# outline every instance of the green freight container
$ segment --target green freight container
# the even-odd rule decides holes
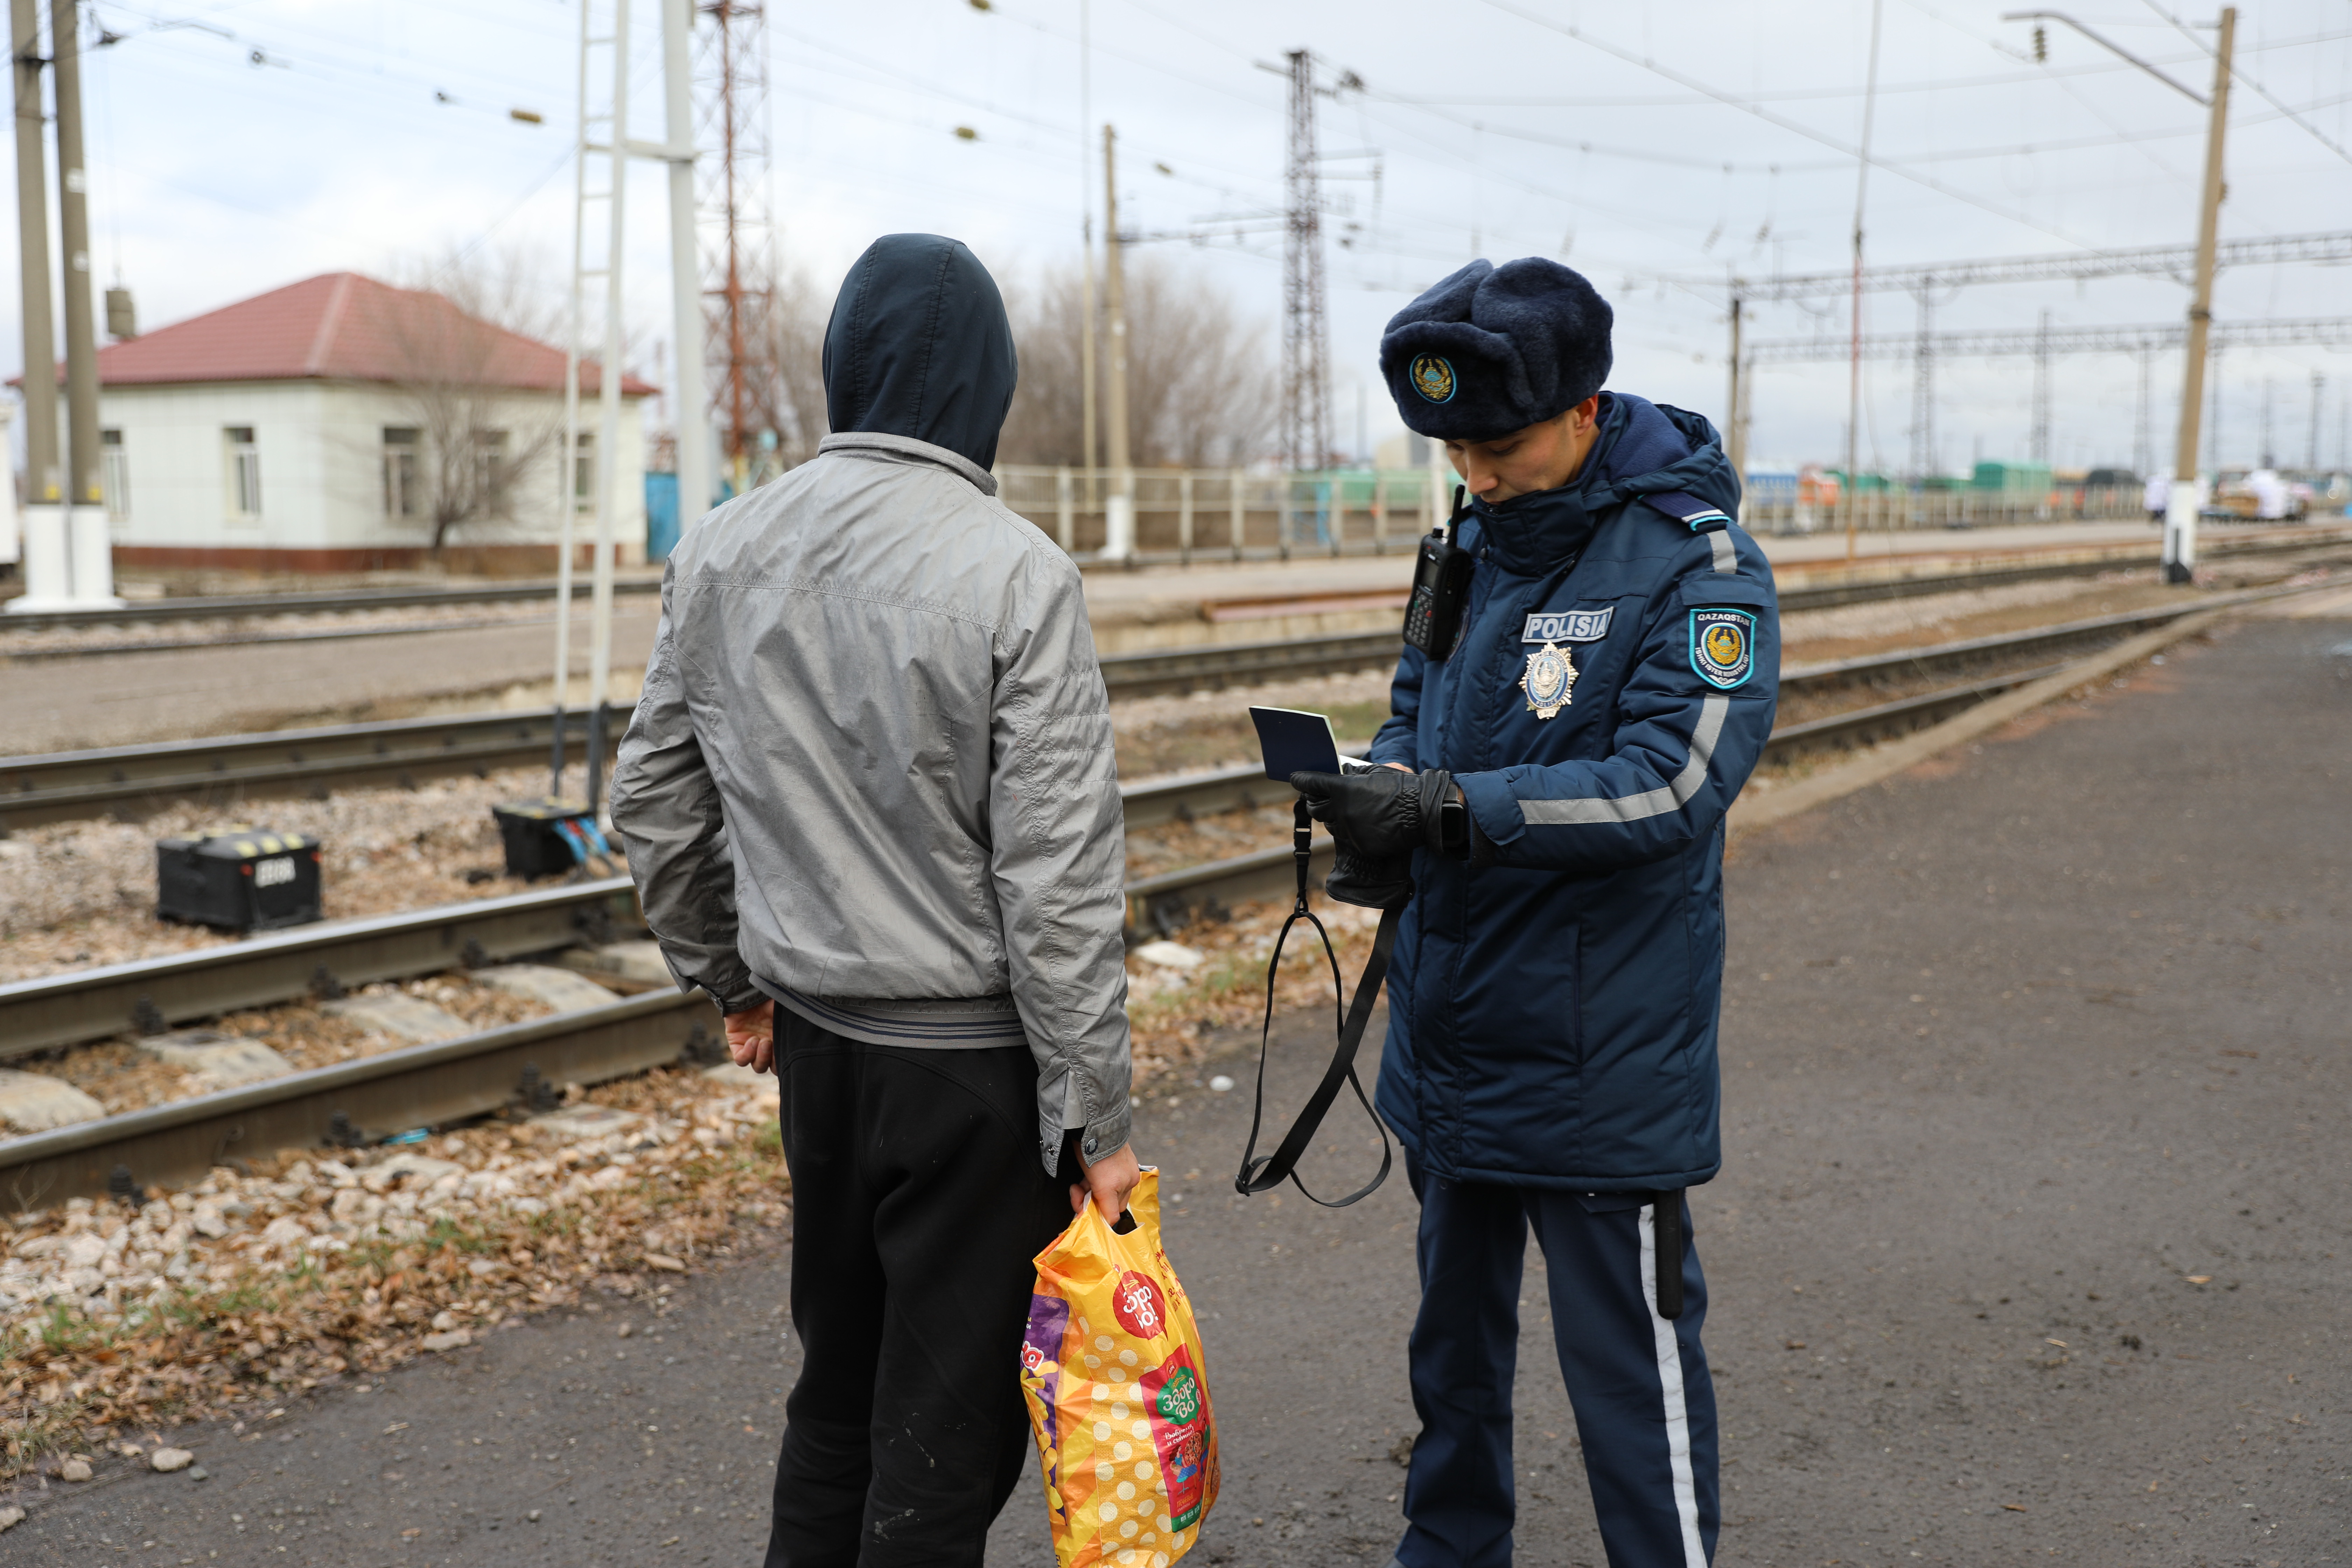
[[[2046,495],[2053,487],[2052,468],[2043,464],[1982,461],[1975,465],[1970,488],[1977,491],[2017,495]]]

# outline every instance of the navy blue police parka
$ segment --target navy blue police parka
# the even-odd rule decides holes
[[[1478,868],[1421,851],[1390,974],[1390,1021],[1377,1109],[1425,1171],[1439,1177],[1596,1193],[1678,1189],[1707,1181],[1721,1166],[1717,1028],[1725,941],[1721,877],[1726,814],[1769,738],[1775,710],[1780,639],[1770,566],[1752,539],[1730,521],[1738,484],[1706,418],[1621,394],[1601,394],[1597,440],[1578,477],[1558,489],[1473,507],[1456,539],[1475,559],[1461,640],[1444,661],[1406,649],[1370,761],[1451,771],[1494,860]],[[1576,673],[1549,720],[1530,698],[1559,696],[1556,662],[1529,679],[1529,657],[1549,643]]]

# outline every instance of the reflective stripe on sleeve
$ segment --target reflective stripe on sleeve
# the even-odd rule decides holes
[[[1696,793],[1704,782],[1713,752],[1728,714],[1730,700],[1727,696],[1710,696],[1704,700],[1701,715],[1694,733],[1687,765],[1665,786],[1622,798],[1536,799],[1520,802],[1523,819],[1529,826],[1563,826],[1632,822],[1676,811]]]
[[[1736,544],[1727,529],[1714,531],[1708,535],[1714,569],[1719,574],[1731,574],[1737,572],[1737,554]]]

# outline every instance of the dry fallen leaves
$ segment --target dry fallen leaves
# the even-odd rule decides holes
[[[1133,1032],[1136,1079],[1139,1086],[1173,1068],[1199,1060],[1207,1037],[1222,1030],[1256,1027],[1265,1014],[1267,963],[1274,942],[1292,905],[1287,901],[1238,904],[1224,919],[1202,919],[1161,934],[1202,954],[1205,962],[1191,971],[1168,970],[1130,959],[1129,1013]],[[1302,921],[1288,934],[1276,983],[1276,1012],[1329,1010],[1333,1007],[1332,969],[1312,928]],[[1311,906],[1329,933],[1347,996],[1352,997],[1378,922],[1379,911],[1333,903],[1321,895],[1318,878]]]
[[[104,1442],[117,1431],[206,1415],[403,1363],[436,1336],[445,1344],[548,1307],[574,1303],[592,1287],[632,1297],[646,1288],[648,1267],[677,1274],[728,1251],[738,1221],[782,1226],[790,1206],[771,1095],[712,1082],[691,1069],[662,1069],[591,1090],[583,1098],[642,1118],[608,1136],[564,1144],[531,1124],[494,1119],[435,1139],[421,1150],[373,1149],[341,1161],[289,1153],[133,1206],[83,1199],[13,1223],[0,1269],[0,1475],[19,1473],[50,1455]]]

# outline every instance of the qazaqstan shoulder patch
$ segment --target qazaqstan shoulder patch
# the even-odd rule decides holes
[[[1756,617],[1748,612],[1727,608],[1696,609],[1690,615],[1690,662],[1696,674],[1719,689],[1733,689],[1744,683],[1752,671]]]

